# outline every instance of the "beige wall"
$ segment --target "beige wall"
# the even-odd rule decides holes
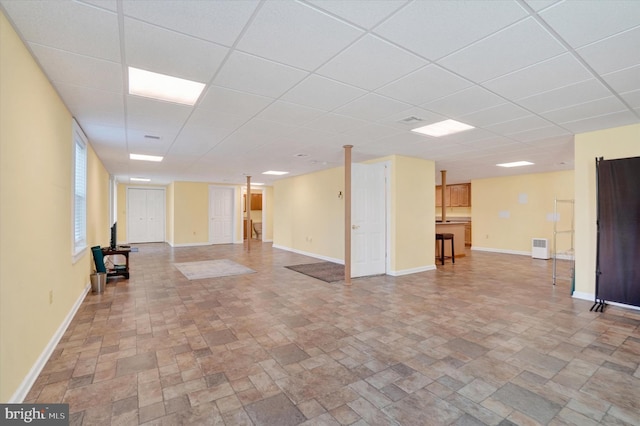
[[[597,241],[596,234],[597,201],[596,184],[595,157],[602,157],[607,160],[621,158],[640,156],[640,124],[592,132],[576,135],[575,144],[575,174],[576,186],[575,190],[576,210],[576,283],[575,288],[577,297],[593,298],[595,294],[595,277]]]
[[[31,369],[44,362],[42,357],[64,330],[63,326],[88,285],[93,263],[90,251],[86,250],[76,263],[72,263],[72,117],[4,16],[0,12],[0,236],[0,395],[0,402],[21,399],[29,382]],[[102,244],[109,241],[108,175],[90,146],[88,152],[88,246]]]
[[[311,254],[321,258],[344,260],[344,200],[337,197],[338,192],[344,190],[344,167],[333,169],[277,181],[274,186],[273,240],[275,246]],[[435,201],[435,165],[432,161],[400,156],[391,156],[371,161],[367,163],[389,162],[391,179],[390,210],[390,274],[404,274],[433,268],[435,256],[434,236],[435,232],[435,217],[432,206]]]
[[[572,171],[557,172],[472,180],[472,241],[473,249],[482,249],[527,254],[531,252],[531,238],[548,238],[551,244],[553,236],[553,221],[548,220],[547,215],[554,213],[554,199],[574,199],[574,179]],[[561,213],[560,218],[563,226],[567,215]],[[524,200],[526,195],[526,203],[519,202]],[[503,217],[508,213],[508,217]]]
[[[174,215],[174,208],[175,204],[174,197],[175,189],[175,185],[173,182],[167,186],[166,193],[166,240],[170,245],[174,245],[175,241],[174,232],[174,224],[175,220]]]
[[[344,260],[344,199],[338,198],[338,191],[344,191],[344,168],[340,167],[315,173],[279,180],[274,184],[273,223],[273,245],[312,254],[336,260]]]
[[[177,245],[206,244],[209,240],[208,227],[209,223],[209,205],[208,201],[209,197],[209,183],[183,182],[174,182],[174,198],[173,209],[174,231],[174,239],[173,244]]]

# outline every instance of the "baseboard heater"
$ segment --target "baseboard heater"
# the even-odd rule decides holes
[[[532,251],[531,249],[532,258],[539,259],[550,259],[549,243],[548,239],[538,238],[533,238],[532,241]]]

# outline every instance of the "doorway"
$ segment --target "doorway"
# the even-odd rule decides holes
[[[387,172],[388,168],[386,163],[364,164],[353,163],[352,168],[352,231],[351,276],[356,277],[385,274],[387,270],[388,235],[387,193]]]
[[[234,232],[235,226],[234,222],[235,188],[231,187],[217,186],[210,186],[209,191],[209,242],[212,244],[225,244],[234,242]]]
[[[162,188],[127,188],[127,239],[129,243],[165,242],[165,190]]]

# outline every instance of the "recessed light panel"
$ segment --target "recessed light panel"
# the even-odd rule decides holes
[[[506,168],[513,167],[517,167],[531,165],[535,164],[527,161],[518,161],[516,162],[506,163],[496,164],[497,166],[502,167],[508,167]]]
[[[203,91],[205,84],[140,69],[129,67],[129,94],[141,96],[165,101],[188,105],[194,105]]]
[[[161,156],[146,155],[140,154],[135,154],[131,153],[130,155],[130,159],[133,160],[150,161],[155,162],[159,162],[163,160],[163,157]]]
[[[132,177],[131,179],[130,177],[130,181],[143,182],[148,182],[151,180],[148,178],[136,178]]]
[[[290,172],[282,171],[267,171],[262,173],[262,174],[271,175],[284,175],[289,173]]]
[[[439,137],[448,135],[472,129],[475,127],[453,120],[449,119],[444,121],[439,122],[429,125],[413,129],[411,131],[435,137]]]

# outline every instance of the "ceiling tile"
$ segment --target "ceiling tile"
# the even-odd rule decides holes
[[[583,118],[573,121],[562,123],[562,126],[566,128],[575,134],[593,131],[611,127],[618,127],[638,123],[638,117],[633,113],[628,110],[617,112],[609,114],[595,117]]]
[[[124,24],[126,64],[130,66],[154,72],[204,83],[208,83],[219,67],[228,51],[227,48],[199,39],[151,25],[129,18],[125,18]],[[162,50],[158,51],[156,46],[162,46]]]
[[[66,105],[74,116],[82,126],[89,123],[117,127],[125,128],[125,120],[123,95],[117,93],[92,89],[61,83],[56,85],[56,88],[64,100]]]
[[[307,74],[306,72],[270,61],[246,54],[233,52],[214,81],[214,84],[232,89],[244,91],[264,96],[276,98],[280,96],[304,78]]]
[[[369,122],[333,113],[328,113],[309,123],[305,127],[332,133],[341,133],[354,128],[361,127],[368,124]]]
[[[640,26],[633,29],[584,47],[576,52],[583,57],[588,64],[601,74],[605,74],[635,66],[640,64]]]
[[[640,13],[640,2],[633,0],[614,0],[600,1],[583,0],[579,1],[563,1],[541,12],[540,16],[566,41],[573,47],[577,48],[602,39],[637,26]]]
[[[400,44],[430,60],[435,60],[441,58],[523,18],[528,14],[514,1],[487,2],[473,1],[431,0],[413,2],[394,15],[374,30],[378,34],[393,42]]]
[[[631,67],[603,75],[603,79],[616,91],[620,93],[638,89],[640,82],[640,65],[636,65]]]
[[[523,142],[529,142],[541,140],[571,134],[567,130],[559,126],[552,126],[544,127],[510,133],[509,137],[515,140]]]
[[[11,16],[12,20],[20,27],[21,34],[27,41],[87,56],[114,61],[120,61],[120,41],[118,35],[118,23],[116,14],[77,2],[59,2],[3,1],[3,6]],[[73,21],[73,25],[68,24]]]
[[[325,113],[320,110],[282,101],[276,101],[269,106],[257,115],[257,118],[287,124],[302,126],[316,119]]]
[[[139,129],[163,127],[175,128],[178,129],[183,126],[187,118],[192,111],[192,107],[184,105],[150,99],[131,95],[127,95],[127,118],[129,126]]]
[[[569,122],[572,121],[587,117],[593,117],[605,115],[629,109],[616,97],[611,96],[609,97],[587,102],[584,103],[542,113],[543,116],[554,122],[559,123]]]
[[[563,87],[518,100],[518,104],[535,112],[539,113],[583,103],[606,97],[611,96],[611,92],[599,81],[595,79],[589,80]]]
[[[500,105],[499,105],[469,114],[464,115],[460,117],[461,121],[468,124],[478,127],[486,127],[490,125],[511,120],[529,115],[530,113],[517,105],[510,103],[505,103]]]
[[[238,91],[217,86],[209,86],[201,98],[198,108],[216,112],[223,112],[245,117],[247,119],[251,118],[275,100],[272,98],[266,97]]]
[[[514,71],[555,56],[565,52],[565,48],[557,41],[543,28],[530,17],[475,43],[457,52],[438,61],[442,66],[470,79],[476,82],[482,82]],[[522,46],[528,47],[524,50]]]
[[[378,120],[391,115],[408,109],[411,105],[394,100],[374,94],[369,94],[355,100],[348,104],[336,110],[336,113],[366,120]]]
[[[243,35],[237,46],[238,49],[272,60],[311,71],[317,68],[361,36],[363,31],[337,20],[302,3],[294,2],[271,1],[263,4],[251,25]]]
[[[564,0],[524,0],[532,9],[536,11],[540,11],[550,6]]]
[[[374,36],[367,35],[320,68],[317,73],[324,76],[329,77],[348,84],[368,90],[373,90],[407,74],[426,64],[425,61],[394,46]]]
[[[379,121],[387,126],[394,127],[405,131],[413,129],[447,119],[444,115],[437,114],[425,109],[417,107],[413,107],[411,108],[402,110],[398,112],[385,117],[384,119]],[[420,121],[412,120],[417,117]]]
[[[49,79],[56,83],[60,83],[107,91],[122,94],[124,89],[123,87],[122,64],[77,54],[36,44],[30,44],[31,48],[41,66],[47,69]]]
[[[404,77],[376,90],[377,93],[415,105],[423,104],[432,100],[446,96],[468,87],[473,84],[447,71],[436,65],[429,65]]]
[[[355,128],[347,131],[344,133],[346,136],[353,137],[362,141],[369,143],[376,140],[394,135],[398,135],[401,131],[395,128],[385,126],[377,124],[369,124],[362,127]]]
[[[134,17],[143,21],[168,28],[186,34],[228,46],[232,46],[250,18],[258,4],[258,0],[230,1],[192,1],[174,0],[152,1],[122,0],[125,16]]]
[[[331,80],[327,78],[312,74],[282,96],[282,100],[293,102],[298,104],[312,107],[327,111],[331,111],[368,92],[361,89]]]
[[[448,96],[423,104],[422,107],[428,110],[437,111],[446,116],[454,118],[462,116],[505,103],[505,99],[479,86],[473,86]]]
[[[519,70],[504,76],[483,83],[484,87],[507,98],[514,99],[518,99],[572,84],[592,78],[592,74],[571,55],[567,53],[556,57]]]
[[[498,134],[505,135],[509,135],[520,131],[537,129],[550,126],[551,123],[543,118],[535,115],[528,115],[516,119],[487,126],[485,128]]]
[[[346,20],[358,26],[369,29],[376,25],[395,11],[407,3],[407,0],[379,0],[375,1],[365,0],[352,0],[348,1],[340,0],[307,0],[310,4],[323,9],[334,15]]]
[[[635,109],[640,108],[640,90],[636,90],[634,91],[627,92],[621,94],[622,98],[631,106],[631,108]]]

